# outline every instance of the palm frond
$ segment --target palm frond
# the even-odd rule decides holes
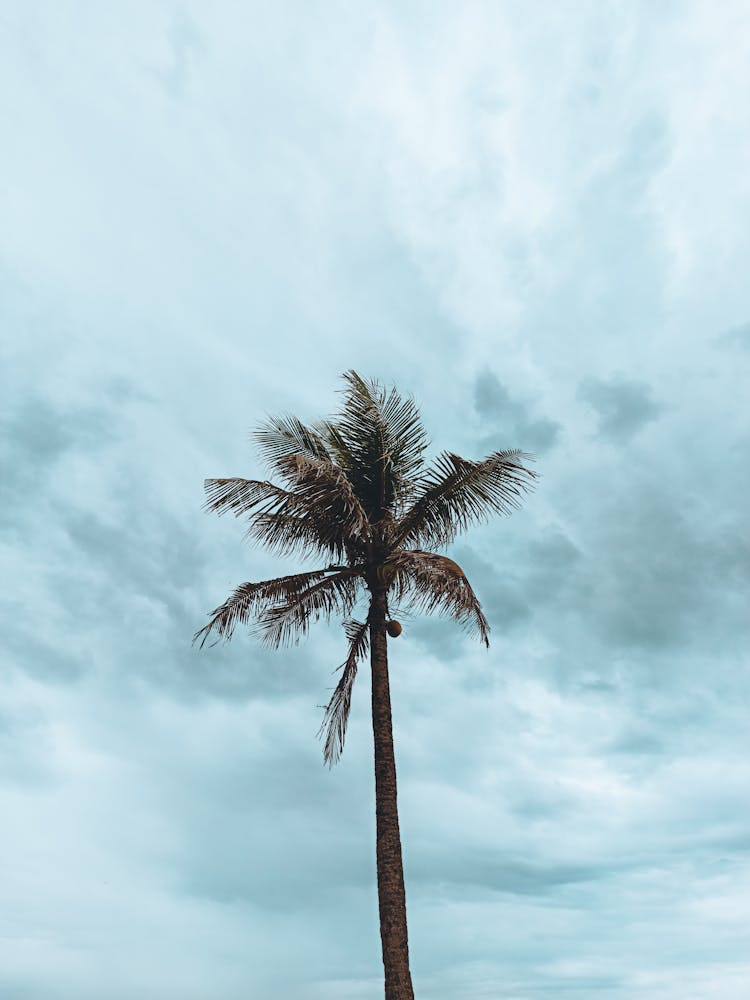
[[[289,515],[282,512],[274,512],[256,515],[248,526],[244,537],[267,546],[271,550],[283,555],[298,554],[302,556],[327,555],[337,562],[355,553],[355,546],[350,544],[337,525],[333,524],[326,526],[306,515],[300,516]]]
[[[524,460],[534,460],[532,456],[516,449],[496,452],[479,462],[467,460],[450,452],[442,452],[432,466],[422,477],[411,507],[402,517],[396,530],[395,545],[427,544],[440,546],[448,544],[472,523],[486,520],[491,513],[509,514],[520,505],[523,495],[532,490],[537,474],[522,464]]]
[[[338,523],[342,534],[353,540],[369,541],[370,535],[370,525],[367,515],[344,470],[330,460],[312,459],[300,454],[279,460],[279,468],[291,484],[293,494],[309,514],[316,517],[320,516],[325,525]]]
[[[247,624],[268,602],[277,603],[282,599],[289,600],[325,578],[331,573],[331,569],[322,569],[304,573],[285,576],[255,583],[247,582],[238,586],[226,601],[210,613],[210,621],[193,635],[193,645],[201,636],[200,649],[210,634],[213,630],[218,636],[217,640],[229,641],[237,624]]]
[[[295,505],[294,494],[268,481],[259,481],[235,478],[208,479],[204,480],[204,488],[207,498],[203,506],[204,510],[216,512],[220,515],[228,511],[233,512],[237,517],[257,511],[263,512],[273,510],[285,505]]]
[[[404,609],[432,613],[447,614],[465,627],[472,634],[476,634],[485,645],[489,647],[489,625],[478,600],[464,572],[453,560],[438,554],[421,550],[401,550],[393,555],[385,565],[392,574],[395,601],[403,601]]]
[[[266,605],[257,617],[256,631],[266,645],[276,648],[282,645],[298,642],[308,631],[311,620],[329,620],[332,614],[339,613],[345,616],[350,613],[356,602],[358,585],[361,577],[357,567],[337,571],[313,583],[305,589],[293,592],[276,603]]]
[[[293,481],[293,489],[284,489],[270,482],[234,478],[205,480],[207,498],[204,508],[221,514],[229,510],[237,516],[248,515],[250,520],[246,536],[267,544],[282,554],[326,554],[338,559],[349,553],[365,549],[369,538],[369,526],[366,515],[343,472],[327,460],[310,459],[300,455],[279,458],[279,464]]]
[[[427,444],[427,437],[417,407],[411,398],[403,398],[394,387],[389,393],[377,383],[364,380],[354,370],[344,373],[344,403],[336,419],[321,425],[321,431],[344,468],[371,521],[379,521],[408,492],[413,475],[423,464],[422,456]]]
[[[369,645],[369,624],[350,619],[344,625],[349,645],[347,658],[339,668],[343,670],[342,674],[331,698],[325,708],[324,718],[318,733],[319,738],[325,730],[326,734],[324,746],[324,762],[330,767],[340,759],[343,750],[351,705],[352,688],[356,677],[359,662],[366,653]]]
[[[316,428],[306,425],[293,415],[284,415],[277,417],[269,417],[251,434],[265,460],[274,471],[279,471],[279,462],[294,455],[302,455],[314,459],[330,460],[331,456],[324,440]]]

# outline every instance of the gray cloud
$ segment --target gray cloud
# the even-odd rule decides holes
[[[614,443],[626,443],[647,424],[657,419],[663,411],[663,407],[653,399],[651,388],[645,383],[617,376],[607,380],[592,378],[586,378],[579,384],[578,397],[589,404],[595,411],[598,417],[598,431],[600,435]]]
[[[560,424],[550,419],[534,415],[529,405],[514,397],[493,372],[488,370],[477,376],[474,387],[474,397],[475,409],[484,423],[493,425],[498,429],[491,435],[484,434],[483,443],[486,447],[517,447],[529,452],[542,454],[554,446],[558,439],[561,429]],[[498,444],[498,435],[502,435],[503,444]]]
[[[747,570],[739,525],[716,529],[711,522],[701,523],[687,516],[675,502],[676,496],[639,476],[640,489],[633,484],[607,502],[607,518],[595,533],[589,553],[593,573],[589,576],[594,628],[611,641],[644,648],[668,648],[695,641],[702,647],[708,638],[706,621],[724,621],[731,633],[742,625],[735,613],[730,588],[747,586]]]
[[[518,514],[467,533],[450,551],[470,576],[494,629],[490,651],[467,639],[453,622],[414,617],[389,649],[414,981],[429,1000],[571,997],[745,1000],[748,879],[747,767],[748,420],[742,359],[747,301],[749,135],[736,96],[750,86],[742,5],[578,5],[575,13],[484,3],[416,11],[388,3],[366,17],[355,6],[270,8],[245,17],[230,4],[162,10],[91,5],[84,18],[49,4],[43,19],[21,6],[0,39],[0,94],[12,95],[13,140],[4,143],[1,240],[1,594],[0,849],[6,865],[0,921],[0,994],[65,1000],[374,999],[382,995],[374,868],[374,811],[368,669],[360,671],[343,762],[327,772],[315,734],[345,650],[339,627],[316,627],[299,647],[270,653],[240,628],[229,646],[191,648],[192,633],[240,581],[274,575],[279,561],[243,545],[241,523],[201,513],[203,477],[256,474],[246,432],[266,412],[291,411],[312,419],[336,407],[336,375],[350,367],[395,382],[421,404],[434,445],[468,454],[514,445],[539,454],[540,486]]]
[[[117,436],[117,416],[113,409],[99,406],[55,406],[37,395],[20,400],[16,405],[6,401],[6,411],[0,419],[0,456],[3,472],[0,482],[0,528],[7,530],[18,527],[18,517],[42,499],[44,488],[55,465],[63,455],[77,449],[95,451],[103,448]]]

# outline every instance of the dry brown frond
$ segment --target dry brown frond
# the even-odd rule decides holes
[[[356,568],[347,569],[333,573],[313,583],[305,589],[291,593],[283,600],[266,606],[257,616],[257,632],[265,644],[275,648],[288,643],[296,643],[307,633],[311,620],[329,619],[333,613],[349,614],[356,603],[358,585],[362,577]]]
[[[237,624],[247,624],[268,602],[277,602],[281,599],[289,599],[324,579],[332,572],[329,568],[305,573],[290,575],[256,583],[242,583],[224,603],[212,611],[210,622],[194,634],[193,645],[201,635],[201,649],[212,630],[218,634],[217,642],[222,639],[228,642]]]
[[[397,601],[403,601],[406,609],[422,611],[429,614],[435,612],[448,614],[478,636],[485,645],[489,646],[489,625],[482,611],[481,606],[463,571],[453,560],[438,554],[421,550],[400,550],[391,557],[386,565],[394,571],[394,596]]]
[[[341,677],[326,707],[323,721],[317,735],[320,737],[325,729],[324,761],[330,767],[340,759],[343,750],[351,705],[352,690],[358,667],[358,662],[366,654],[369,644],[369,624],[351,620],[344,624],[349,644],[347,659],[338,669],[343,669]]]

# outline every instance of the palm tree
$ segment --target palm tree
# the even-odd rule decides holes
[[[499,451],[476,463],[445,451],[428,467],[422,458],[428,441],[414,402],[351,371],[345,374],[344,402],[336,417],[308,426],[291,416],[269,419],[253,434],[265,459],[284,485],[238,478],[206,480],[206,509],[249,517],[247,536],[279,553],[321,557],[329,562],[323,568],[240,586],[210,615],[210,621],[193,636],[203,644],[211,633],[228,641],[237,625],[253,622],[263,642],[275,648],[306,635],[310,622],[341,614],[349,647],[340,678],[327,707],[319,734],[325,733],[324,760],[331,767],[343,750],[354,682],[359,663],[370,650],[376,805],[376,849],[379,908],[386,1000],[414,1000],[409,963],[403,864],[399,827],[386,635],[397,636],[402,629],[389,612],[389,598],[403,610],[447,613],[489,645],[489,625],[465,574],[455,562],[427,548],[447,546],[468,525],[493,513],[510,514],[537,475],[521,463],[526,456],[518,450]],[[359,598],[364,597],[370,607],[364,621],[350,618]]]

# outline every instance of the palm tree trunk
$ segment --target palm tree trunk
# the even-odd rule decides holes
[[[376,848],[380,927],[385,978],[385,1000],[413,1000],[414,996],[409,965],[408,940],[403,866],[397,806],[397,789],[388,670],[386,629],[387,598],[385,590],[373,588],[369,619],[370,633],[372,688],[372,712],[374,743],[376,801]]]

